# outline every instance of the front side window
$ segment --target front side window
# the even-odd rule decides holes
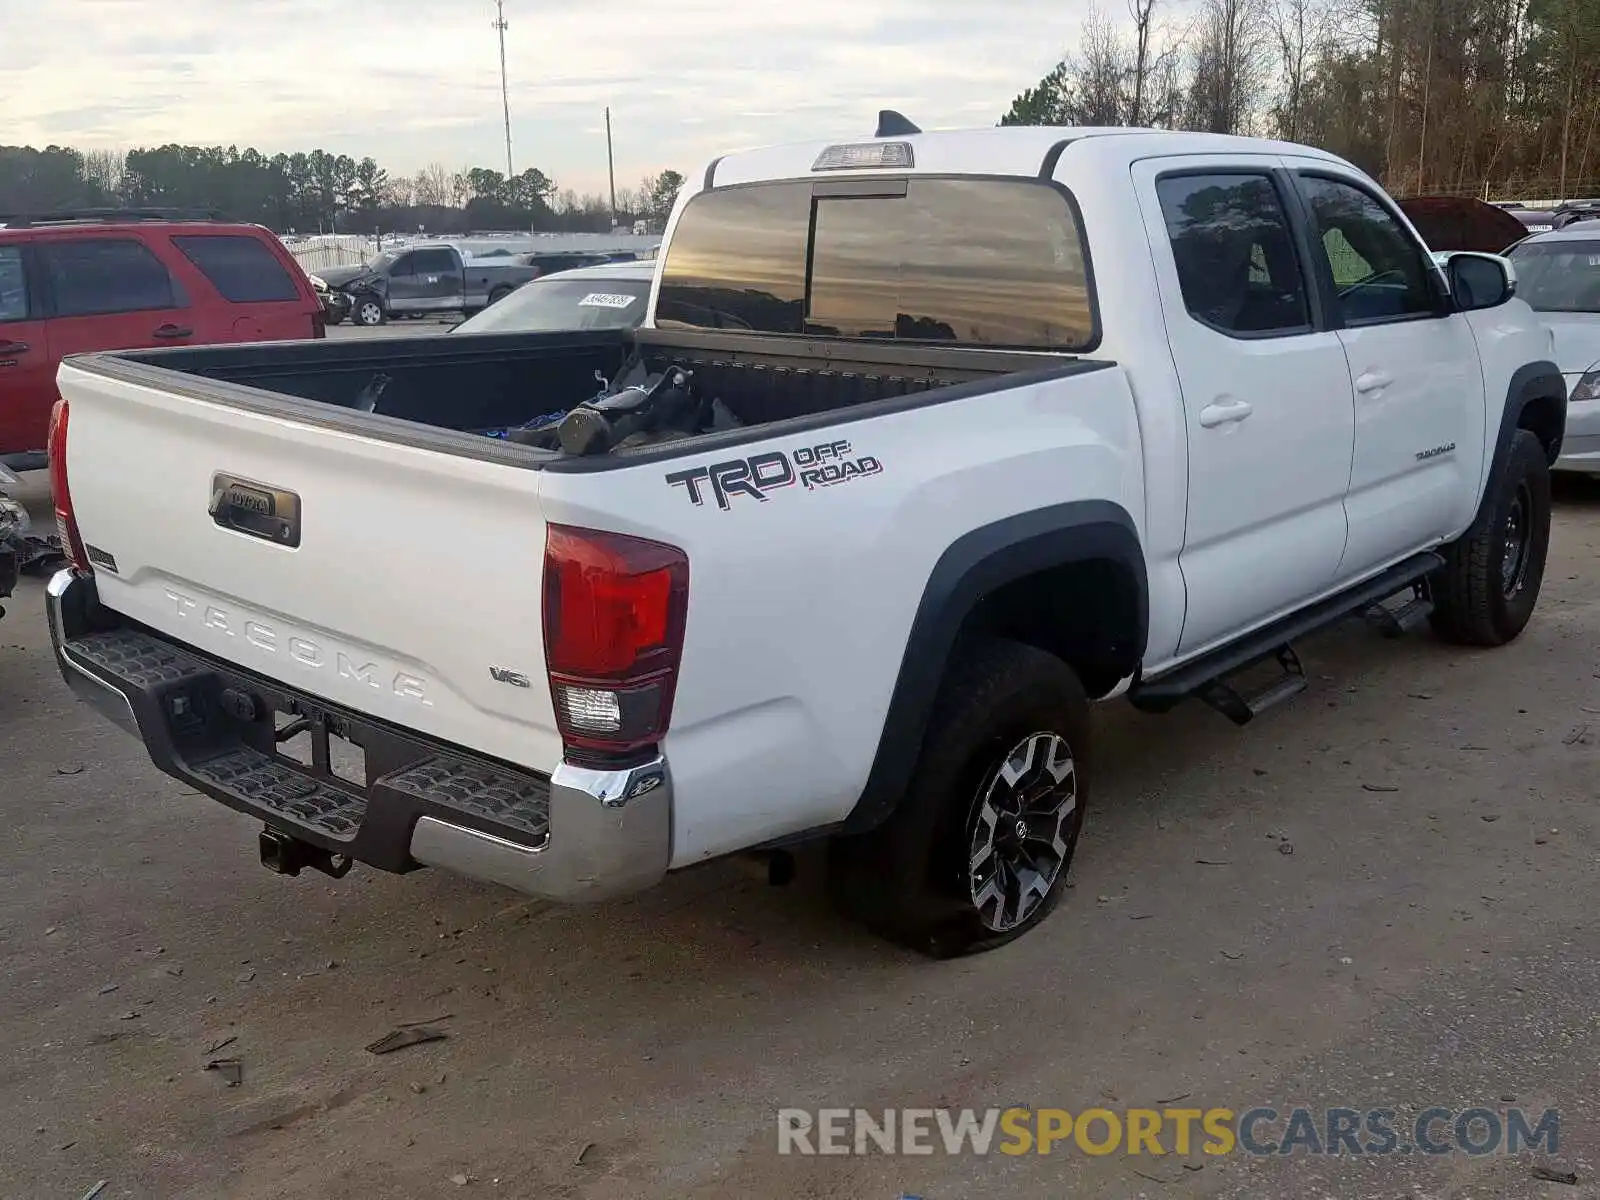
[[[56,315],[63,317],[98,315],[182,307],[185,303],[163,263],[142,243],[132,238],[95,238],[76,240],[51,240],[41,243],[39,250],[54,298]]]
[[[1374,196],[1350,184],[1322,177],[1305,176],[1301,180],[1316,235],[1331,271],[1339,314],[1346,323],[1358,324],[1387,321],[1436,312],[1437,293],[1431,279],[1436,272],[1416,241]]]
[[[457,268],[455,256],[448,250],[440,249],[416,251],[412,257],[410,273],[422,275],[453,274]]]
[[[1267,174],[1220,174],[1164,177],[1156,185],[1186,309],[1194,318],[1224,334],[1249,336],[1308,331],[1310,320],[1303,278],[1282,199]]]
[[[702,194],[688,204],[667,251],[656,315],[658,325],[748,329],[760,332],[1077,352],[1094,345],[1096,330],[1082,235],[1074,210],[1060,191],[1035,181],[913,177],[905,182],[905,195],[814,196],[810,182],[767,184]]]
[[[28,320],[30,312],[25,270],[20,246],[0,246],[0,322]]]
[[[1516,294],[1537,311],[1600,313],[1600,240],[1551,240],[1520,243],[1508,255],[1515,267],[1517,280]]]

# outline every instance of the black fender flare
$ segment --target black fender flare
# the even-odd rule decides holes
[[[1549,447],[1549,460],[1552,466],[1559,455],[1565,426],[1568,396],[1564,378],[1557,365],[1546,359],[1525,364],[1514,373],[1509,384],[1495,443],[1488,483],[1492,486],[1506,461],[1514,435],[1519,427],[1525,409],[1533,402],[1551,401],[1557,405],[1559,420],[1555,436]]]
[[[1136,581],[1138,612],[1132,670],[1143,657],[1149,626],[1148,578],[1143,551],[1134,521],[1124,508],[1108,500],[1084,500],[1018,514],[968,532],[948,547],[932,568],[913,619],[871,770],[856,806],[842,824],[841,833],[864,832],[878,825],[894,811],[912,777],[936,696],[964,622],[984,596],[1013,581],[1051,567],[1108,559],[1126,568]]]

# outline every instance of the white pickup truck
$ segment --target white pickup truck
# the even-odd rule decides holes
[[[830,873],[845,904],[882,934],[937,956],[986,949],[1033,927],[1060,898],[1092,783],[1089,703],[1122,695],[1153,711],[1195,695],[1242,723],[1305,687],[1292,641],[1363,611],[1395,633],[1425,619],[1451,642],[1498,646],[1524,629],[1540,589],[1567,396],[1550,342],[1500,259],[1461,253],[1440,264],[1370,178],[1328,153],[1272,141],[1140,130],[1008,128],[929,134],[888,113],[874,138],[731,154],[709,165],[677,203],[642,329],[197,348],[78,358],[64,365],[51,448],[56,504],[73,563],[48,588],[56,654],[71,687],[142,738],[160,769],[263,823],[262,859],[275,870],[443,867],[565,901],[618,896],[715,857],[830,838]]]

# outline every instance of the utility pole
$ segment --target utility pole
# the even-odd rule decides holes
[[[503,10],[504,0],[496,0],[497,17],[492,26],[498,31],[505,135],[507,174],[508,183],[514,175],[512,160],[512,149],[505,48],[505,32],[508,27]]]
[[[617,212],[611,125],[609,106],[605,110],[605,120],[608,162],[608,171],[610,187],[610,205],[612,225],[614,230],[617,225]]]

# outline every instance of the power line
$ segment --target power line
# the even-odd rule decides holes
[[[506,150],[507,180],[513,178],[512,148],[505,47],[505,32],[509,26],[504,17],[504,0],[496,0],[497,18],[491,25],[498,31]]]

